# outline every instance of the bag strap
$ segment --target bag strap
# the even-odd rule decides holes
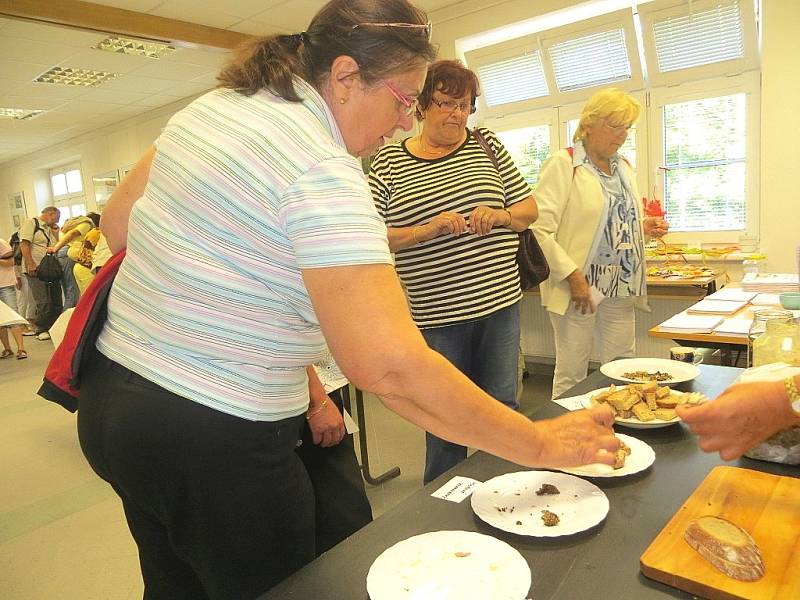
[[[498,173],[500,172],[499,161],[494,151],[482,133],[476,127],[471,133],[476,141],[487,154]]]
[[[38,218],[34,217],[33,218],[35,226],[33,236],[31,237],[35,237],[37,231],[41,231],[46,239],[48,248],[53,244],[50,237],[40,225]]]

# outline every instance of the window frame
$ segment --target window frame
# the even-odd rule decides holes
[[[716,230],[684,232],[670,232],[669,243],[694,245],[718,243],[737,244],[742,236],[757,238],[759,234],[760,204],[760,72],[749,72],[732,77],[722,77],[688,83],[675,87],[662,87],[653,89],[650,94],[650,126],[648,131],[649,153],[653,158],[650,189],[657,188],[659,200],[664,198],[664,180],[660,166],[664,165],[663,105],[741,93],[745,93],[745,136],[746,140],[745,153],[745,229],[729,231]]]
[[[48,182],[51,194],[52,201],[52,205],[59,209],[61,213],[61,219],[58,225],[62,225],[66,220],[72,216],[73,207],[84,206],[83,214],[85,214],[87,208],[86,203],[86,184],[80,162],[72,162],[48,169]],[[82,189],[78,192],[68,192],[64,194],[56,195],[53,187],[52,178],[57,175],[62,174],[66,176],[66,172],[76,170],[80,173],[80,178]]]

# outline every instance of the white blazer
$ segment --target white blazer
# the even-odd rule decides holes
[[[577,269],[584,273],[589,259],[588,255],[599,227],[605,227],[606,223],[601,221],[606,202],[601,185],[596,176],[582,163],[583,153],[581,147],[576,147],[574,158],[564,149],[553,154],[544,164],[534,194],[539,211],[538,219],[530,226],[540,245],[550,267],[550,277],[539,286],[543,305],[550,311],[560,315],[564,315],[570,304],[570,287],[565,278]],[[630,186],[640,229],[640,239],[644,240],[642,208],[633,171],[625,160],[620,160],[618,164],[624,182]],[[649,310],[646,296],[634,298],[635,307]]]

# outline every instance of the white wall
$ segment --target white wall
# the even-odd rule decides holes
[[[792,0],[764,0],[764,37],[762,51],[761,144],[761,247],[768,257],[770,270],[781,272],[795,272],[794,249],[800,242],[800,192],[797,175],[798,140],[800,140],[800,68],[797,61],[800,54],[800,2]]]

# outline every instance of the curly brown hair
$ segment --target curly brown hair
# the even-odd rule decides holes
[[[292,35],[279,35],[254,39],[241,48],[236,56],[223,69],[218,77],[221,87],[233,89],[250,96],[262,89],[267,89],[287,100],[297,102],[301,101],[294,87],[294,77],[301,77],[319,90],[328,76],[332,62],[339,56],[345,55],[353,58],[359,66],[359,75],[367,86],[389,75],[406,70],[410,64],[421,60],[429,62],[435,59],[436,50],[429,40],[429,32],[426,28],[385,26],[376,24],[427,24],[427,15],[405,0],[331,0],[314,17],[305,32]]]
[[[417,119],[422,120],[423,116],[422,112],[431,107],[434,90],[455,98],[460,98],[469,93],[471,97],[471,106],[474,107],[477,98],[480,94],[479,82],[475,73],[466,67],[458,60],[439,60],[430,65],[426,80],[418,100]]]

